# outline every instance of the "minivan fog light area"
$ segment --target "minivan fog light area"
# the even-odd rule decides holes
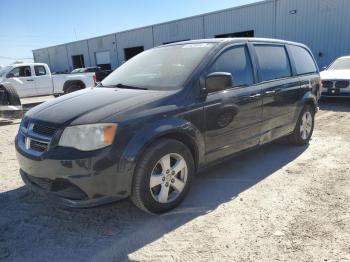
[[[84,125],[72,126],[65,128],[63,132],[59,141],[59,146],[72,147],[84,151],[89,151],[103,148],[112,144],[117,130],[117,124],[107,124],[92,124]]]

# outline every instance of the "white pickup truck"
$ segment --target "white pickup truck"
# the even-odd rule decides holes
[[[75,91],[88,87],[95,86],[96,77],[95,73],[73,74],[66,74],[52,75],[50,70],[47,64],[39,63],[23,63],[19,64],[15,64],[5,67],[0,70],[0,85],[3,83],[9,83],[14,87],[20,97],[26,97],[48,95],[53,95],[57,96],[61,94],[69,93]]]

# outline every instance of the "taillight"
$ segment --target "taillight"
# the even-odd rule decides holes
[[[93,81],[96,82],[96,73],[94,73],[93,76]]]

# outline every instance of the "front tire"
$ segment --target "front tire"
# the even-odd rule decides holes
[[[169,139],[161,139],[151,146],[142,156],[137,165],[134,176],[131,198],[132,202],[143,211],[158,214],[166,212],[174,208],[182,202],[189,190],[194,173],[194,161],[191,153],[187,146],[177,140]]]
[[[306,105],[303,109],[299,117],[295,128],[293,132],[289,137],[289,142],[294,145],[303,145],[308,144],[310,140],[313,133],[314,127],[314,122],[315,112],[313,108],[309,105]]]

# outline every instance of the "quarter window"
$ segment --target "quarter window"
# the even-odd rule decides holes
[[[246,46],[241,46],[237,47],[234,47],[226,51],[219,56],[210,69],[210,73],[215,72],[227,72],[232,74],[234,86],[241,86],[250,85],[254,83],[253,73],[252,66],[247,48]]]
[[[261,77],[261,80],[264,81],[272,80],[291,76],[291,69],[289,60],[284,46],[262,45],[256,45],[255,48],[259,65]]]
[[[35,67],[35,72],[36,76],[39,76],[46,75],[46,71],[44,66],[35,66],[34,69]]]
[[[297,46],[295,46],[291,45],[290,48],[291,54],[294,60],[296,69],[296,73],[299,75],[317,72],[317,68],[313,59],[309,52],[304,48]]]

